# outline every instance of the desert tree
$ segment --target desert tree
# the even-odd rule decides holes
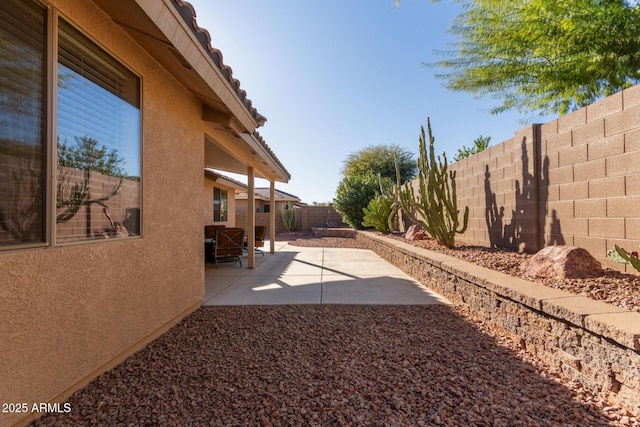
[[[396,180],[396,174],[395,159],[397,159],[400,169],[400,177],[402,182],[408,181],[415,176],[417,169],[416,161],[413,153],[394,144],[390,145],[372,145],[351,153],[347,157],[344,161],[342,172],[345,177],[352,175],[363,175],[371,172],[375,176],[379,175],[385,178]]]
[[[490,97],[500,102],[491,112],[495,114],[512,110],[531,115],[564,114],[622,90],[640,82],[640,2],[633,0],[458,0],[464,10],[454,21],[450,30],[457,39],[450,50],[436,51],[440,59],[427,65],[443,70],[436,75],[444,80],[446,88],[470,93],[477,97]]]

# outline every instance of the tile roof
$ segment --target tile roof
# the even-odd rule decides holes
[[[297,196],[293,195],[277,189],[274,189],[275,197],[277,199],[292,199],[299,200],[301,199]],[[255,188],[255,192],[257,196],[258,195],[268,198],[269,198],[270,194],[270,190],[269,188],[259,187],[260,188]]]
[[[204,172],[206,177],[214,181],[218,180],[225,181],[230,184],[234,186],[241,187],[246,190],[248,188],[247,184],[243,183],[225,175],[223,175],[216,171],[208,168],[205,168]]]
[[[253,135],[255,138],[263,147],[276,163],[282,170],[284,172],[285,172],[289,179],[291,179],[291,175],[284,166],[272,150],[257,131],[254,131]]]
[[[274,188],[274,194],[276,201],[283,200],[296,201],[300,201],[299,197]],[[254,192],[255,196],[261,198],[268,200],[270,199],[270,188],[266,187],[255,187]],[[236,198],[242,199],[247,197],[247,193],[240,193]]]
[[[259,127],[263,125],[267,119],[257,112],[256,108],[252,107],[252,102],[248,99],[246,91],[240,89],[240,82],[232,76],[232,68],[223,63],[223,59],[222,52],[212,46],[212,39],[209,32],[205,29],[198,26],[196,18],[196,12],[193,6],[189,2],[182,0],[172,0],[172,2],[183,19],[189,26],[200,43],[209,54],[210,57],[226,79],[230,84],[234,91],[255,120]],[[253,136],[263,147],[275,162],[290,179],[291,175],[257,131],[254,131]]]
[[[267,119],[257,112],[256,108],[252,106],[252,102],[248,99],[246,91],[240,88],[240,82],[233,77],[231,68],[223,63],[223,56],[221,51],[212,46],[212,40],[209,32],[205,29],[198,26],[196,18],[196,13],[194,8],[189,2],[181,0],[171,0],[178,12],[191,29],[193,33],[200,43],[209,54],[214,63],[220,71],[256,122],[260,126],[264,125]]]

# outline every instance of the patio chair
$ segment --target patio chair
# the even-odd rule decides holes
[[[221,229],[217,229],[216,233],[213,256],[216,269],[219,262],[238,262],[242,268],[242,263],[240,257],[243,253],[244,249],[244,230],[241,228],[225,228]]]
[[[261,253],[264,257],[264,253],[260,248],[264,247],[264,243],[266,232],[266,227],[264,226],[255,226],[255,251]]]
[[[205,237],[205,238],[210,239],[215,239],[216,235],[216,230],[225,228],[225,226],[223,225],[208,225],[204,227]]]
[[[258,248],[264,247],[264,241],[266,234],[266,226],[255,226],[255,244],[254,248],[256,253],[261,253],[264,257],[264,252]],[[248,250],[248,240],[245,236],[245,249]]]
[[[214,261],[213,255],[214,249],[214,245],[216,234],[216,230],[224,228],[226,227],[223,225],[208,225],[204,227],[204,241],[205,259],[205,263],[213,263]]]

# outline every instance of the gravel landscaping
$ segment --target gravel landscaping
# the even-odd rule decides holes
[[[69,398],[72,410],[69,414],[50,414],[32,424],[38,426],[102,425],[115,426],[533,426],[588,426],[609,425],[640,426],[639,419],[594,397],[577,383],[566,381],[555,371],[496,331],[471,319],[463,306],[407,306],[305,305],[297,306],[235,306],[202,307],[158,339]],[[289,234],[277,237],[298,246],[363,247],[357,240],[348,238],[315,238],[307,235]],[[505,252],[493,259],[506,270],[524,255]],[[482,259],[491,252],[478,251],[478,259]]]
[[[522,359],[447,306],[388,306],[309,305],[305,306],[261,306],[203,307],[119,366],[98,378],[70,398],[71,414],[49,414],[34,424],[40,426],[120,425],[199,426],[585,426],[632,424],[634,420],[616,412],[615,408],[603,408],[576,389],[564,387],[532,364]]]

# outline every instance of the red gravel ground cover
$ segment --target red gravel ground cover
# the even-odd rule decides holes
[[[462,306],[403,306],[303,305],[284,306],[203,307],[117,367],[97,378],[69,399],[72,409],[70,414],[49,414],[33,424],[37,426],[80,426],[84,425],[163,426],[588,426],[609,425],[640,426],[638,418],[595,398],[578,384],[566,381],[555,371],[495,331],[474,321]],[[288,234],[277,237],[299,246],[362,247],[354,238],[314,238],[308,235]],[[503,257],[517,259],[520,254]]]
[[[96,379],[69,399],[72,410],[69,414],[49,414],[34,424],[38,426],[80,426],[84,425],[131,426],[594,426],[622,423],[622,416],[614,411],[605,412],[597,402],[588,402],[586,396],[563,386],[479,329],[449,307],[441,305],[410,306],[306,305],[302,306],[261,306],[203,307],[119,366]]]

